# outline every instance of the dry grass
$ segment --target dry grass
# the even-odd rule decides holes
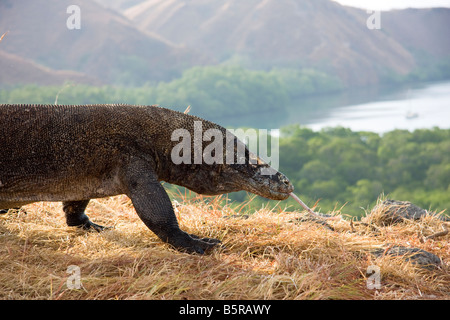
[[[328,222],[336,229],[332,231],[312,222],[292,223],[299,214],[286,212],[280,208],[272,211],[262,209],[249,215],[248,220],[237,217],[223,219],[224,215],[240,214],[213,201],[208,204],[192,201],[181,202],[177,213],[181,227],[187,232],[221,239],[226,247],[204,256],[179,253],[157,239],[138,218],[128,198],[120,196],[92,201],[87,212],[94,222],[115,227],[102,233],[86,232],[66,226],[60,203],[36,203],[25,207],[25,211],[12,211],[0,217],[0,262],[1,266],[0,299],[450,299],[449,235],[424,240],[424,236],[440,230],[442,223],[433,217],[427,217],[420,222],[404,222],[396,225],[376,228],[366,225],[340,220]],[[430,270],[421,269],[400,258],[384,256],[376,258],[368,252],[372,249],[383,247],[388,243],[421,248],[437,255],[443,259],[443,266]],[[381,289],[367,289],[367,268],[371,265],[379,266],[381,273]],[[81,271],[81,289],[67,288],[67,267],[77,265]]]

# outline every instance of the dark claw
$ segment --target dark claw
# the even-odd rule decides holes
[[[99,232],[101,232],[105,230],[112,229],[112,227],[107,227],[96,224],[88,220],[88,221],[83,224],[82,224],[77,227],[81,228],[85,230],[93,230]]]
[[[220,240],[209,238],[201,238],[195,235],[185,233],[183,236],[173,241],[169,241],[176,249],[182,252],[204,254],[209,252],[221,242]]]

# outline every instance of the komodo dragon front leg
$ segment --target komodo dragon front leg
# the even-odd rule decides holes
[[[127,194],[130,198],[138,215],[148,228],[156,234],[161,240],[170,244],[177,249],[190,253],[198,253],[202,254],[220,242],[219,240],[207,238],[200,238],[197,236],[188,234],[180,229],[170,199],[165,190],[158,180],[156,175],[150,165],[144,160],[133,161],[128,168],[126,172],[125,179],[126,186],[128,190]]]

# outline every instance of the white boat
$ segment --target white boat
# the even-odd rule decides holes
[[[406,116],[406,119],[413,119],[418,117],[419,115],[419,114],[415,112],[410,111],[406,114],[405,118]]]

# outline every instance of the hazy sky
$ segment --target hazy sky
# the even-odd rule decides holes
[[[438,7],[446,7],[450,8],[450,0],[333,0],[344,5],[347,5],[365,9],[380,10],[401,9],[411,7],[415,8]]]

